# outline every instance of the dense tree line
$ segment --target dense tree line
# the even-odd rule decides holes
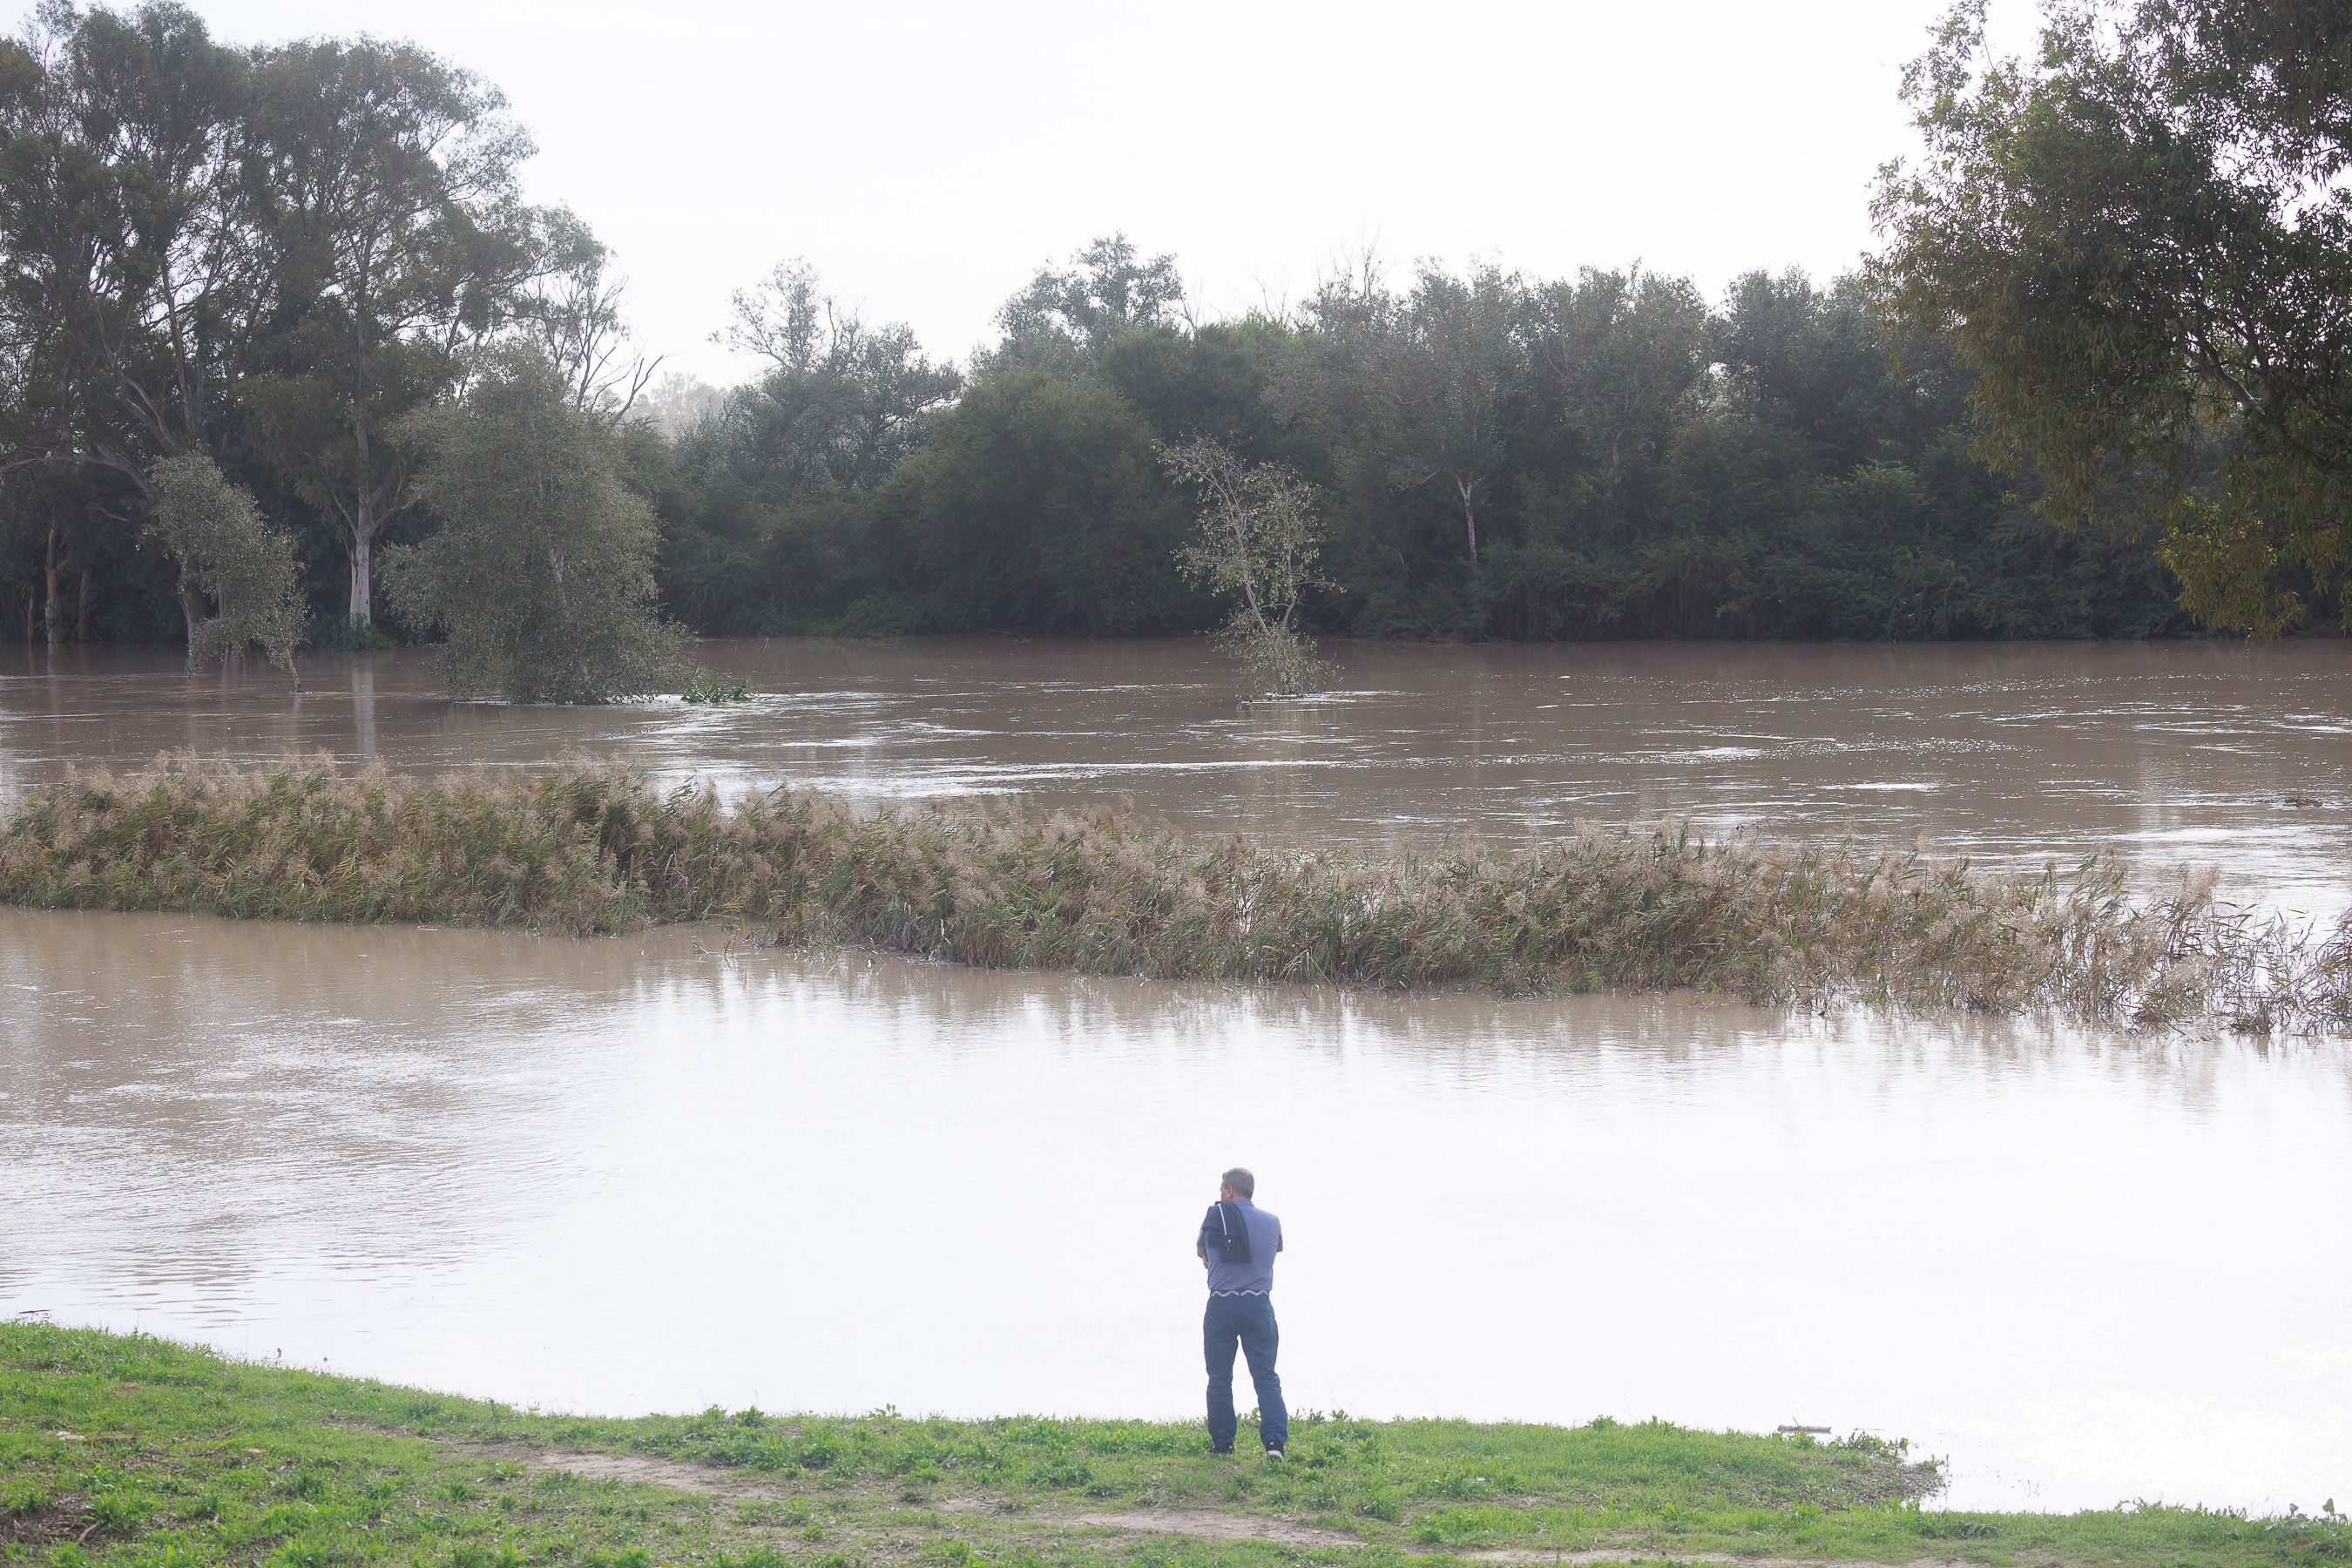
[[[515,173],[532,147],[495,89],[412,45],[326,39],[247,50],[215,43],[193,11],[167,2],[121,13],[45,0],[19,39],[0,43],[0,578],[13,619],[29,637],[196,639],[212,609],[196,583],[147,542],[163,465],[201,455],[291,530],[315,622],[340,637],[373,636],[378,557],[385,544],[423,528],[406,416],[455,395],[486,349],[527,341],[555,366],[576,404],[617,419],[647,368],[628,356],[605,250],[572,214],[524,202]]]
[[[244,556],[291,549],[313,641],[427,635],[468,623],[430,594],[383,604],[379,562],[435,536],[449,506],[494,504],[494,486],[436,487],[425,441],[466,427],[434,416],[488,384],[569,405],[565,435],[648,505],[662,611],[699,633],[1012,631],[1111,636],[1207,629],[1229,613],[1183,564],[1196,507],[1163,457],[1201,440],[1308,484],[1324,543],[1297,616],[1310,630],[1381,637],[1865,638],[2140,636],[2187,630],[2169,573],[2128,532],[2057,530],[1971,455],[1975,377],[1937,331],[1892,339],[1858,281],[1751,273],[1712,304],[1687,280],[1630,268],[1555,279],[1423,267],[1392,282],[1369,263],[1286,311],[1203,321],[1190,309],[1176,263],[1112,236],[1040,272],[1005,303],[996,340],[960,368],[833,297],[807,267],[790,263],[740,296],[722,338],[761,368],[727,391],[679,385],[632,410],[652,368],[631,352],[606,250],[572,214],[524,201],[516,173],[531,146],[491,87],[418,48],[366,39],[231,48],[176,4],[86,12],[47,0],[19,41],[0,46],[0,632],[64,640],[216,637],[231,608],[205,574],[159,547],[157,476],[194,456],[252,501]],[[646,525],[598,479],[585,540],[636,538]],[[228,495],[201,515],[245,519]]]
[[[1202,629],[1223,615],[1179,570],[1192,511],[1153,455],[1200,438],[1306,475],[1323,493],[1329,542],[1304,613],[1322,631],[1376,637],[1903,638],[2145,636],[2187,630],[2168,574],[2128,534],[2056,530],[1970,455],[1969,378],[1936,337],[1890,342],[1856,279],[1821,289],[1798,274],[1745,276],[1712,309],[1689,281],[1629,268],[1553,280],[1424,268],[1393,289],[1372,269],[1328,284],[1289,316],[1201,322],[1187,318],[1174,265],[1112,237],[1015,294],[967,383],[924,359],[904,329],[877,331],[824,297],[804,269],[738,303],[747,320],[799,321],[763,375],[686,423],[647,468],[665,516],[664,591],[675,610],[705,631],[1154,633]]]

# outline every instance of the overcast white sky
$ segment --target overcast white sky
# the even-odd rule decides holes
[[[1799,265],[1824,279],[1848,268],[1870,242],[1866,190],[1877,163],[1910,145],[1896,85],[1945,0],[1465,0],[1137,4],[1051,0],[813,4],[716,0],[194,0],[223,42],[362,32],[414,38],[496,82],[542,149],[527,172],[532,198],[572,205],[619,254],[639,335],[672,366],[728,382],[744,371],[708,340],[725,320],[729,294],[786,257],[804,256],[873,317],[909,321],[932,351],[960,358],[988,335],[994,309],[1040,265],[1118,227],[1149,252],[1175,251],[1197,305],[1212,315],[1298,297],[1338,257],[1371,243],[1401,276],[1415,258],[1488,258],[1538,275],[1633,261],[1693,276],[1712,297],[1739,271]],[[2029,39],[2032,0],[2000,0],[2002,36]]]

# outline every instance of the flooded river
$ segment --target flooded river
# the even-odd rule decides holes
[[[169,750],[254,760],[318,750],[423,770],[537,763],[568,751],[626,759],[665,775],[812,785],[882,802],[1013,794],[1065,805],[1129,796],[1141,810],[1192,826],[1385,841],[1464,833],[1525,838],[1577,821],[1686,819],[1703,828],[1865,838],[2032,866],[2104,846],[2151,875],[2209,862],[2243,896],[2333,914],[2352,904],[2352,643],[2135,645],[1423,647],[1340,645],[1340,691],[1317,701],[1239,710],[1215,649],[1198,640],[1112,644],[963,639],[907,642],[753,641],[704,644],[700,658],[750,678],[760,697],[747,705],[507,709],[446,703],[421,656],[313,657],[299,700],[274,671],[189,679],[168,652],[0,653],[0,796],[78,764],[135,767]]]
[[[2277,1510],[2352,1491],[2352,1046],[2112,1038],[2023,1021],[1797,1016],[1677,997],[1509,1003],[1089,981],[730,948],[710,931],[590,943],[457,931],[313,929],[0,910],[0,1310],[195,1337],[236,1352],[564,1407],[1190,1413],[1199,1386],[1192,1226],[1223,1163],[1251,1163],[1292,1238],[1281,1272],[1286,1377],[1298,1404],[1359,1412],[1873,1430],[1951,1458],[1955,1504],[2073,1508],[2144,1498]],[[1010,790],[1070,802],[1118,792],[1180,821],[1373,840],[1656,816],[1946,845],[2007,860],[2116,845],[2144,879],[2216,860],[2242,896],[2313,910],[2342,908],[2352,867],[2352,647],[1355,649],[1336,700],[1244,716],[1193,646],[732,645],[708,650],[771,694],[748,709],[453,710],[410,659],[314,660],[299,702],[264,677],[188,681],[162,660],[110,655],[0,675],[0,793],[97,761],[130,766],[167,747],[249,759],[314,748],[422,768],[531,763],[575,747],[735,783],[783,778],[890,800]]]

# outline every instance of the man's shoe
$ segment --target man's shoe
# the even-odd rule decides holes
[[[1234,1448],[1230,1445],[1223,1447],[1213,1446],[1210,1451],[1213,1456],[1221,1457],[1230,1457],[1234,1452]]]
[[[1265,1454],[1267,1460],[1274,1461],[1283,1461],[1286,1458],[1284,1449],[1278,1447],[1270,1447],[1265,1449]]]

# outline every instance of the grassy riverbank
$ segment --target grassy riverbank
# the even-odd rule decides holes
[[[179,765],[122,779],[97,775],[32,791],[0,826],[0,900],[32,906],[182,910],[247,918],[481,924],[598,934],[653,921],[727,920],[773,942],[852,944],[973,964],[1154,977],[1489,988],[1507,993],[1688,987],[1769,1003],[1842,999],[2004,1012],[2047,1006],[2084,1019],[2150,1026],[2211,1019],[2247,1028],[2341,1028],[2352,1022],[2352,931],[2309,933],[2221,907],[2193,885],[2151,901],[2127,899],[2116,868],[2096,861],[2034,877],[1992,875],[1917,855],[1704,840],[1673,832],[1581,830],[1523,851],[1464,845],[1411,858],[1193,836],[1121,814],[1037,815],[973,809],[859,815],[834,798],[780,791],[723,805],[708,791],[657,792],[628,772],[572,764],[531,776],[415,779],[316,763],[241,772]]]
[[[571,1418],[314,1373],[236,1363],[153,1339],[13,1322],[0,1337],[0,1560],[67,1567],[447,1563],[457,1568],[640,1568],[688,1562],[716,1568],[848,1568],[866,1563],[1136,1564],[1138,1568],[1211,1568],[1307,1559],[1374,1567],[1421,1553],[1507,1561],[1756,1559],[1811,1562],[2211,1565],[2312,1563],[2352,1558],[2352,1526],[2156,1508],[2063,1516],[1951,1513],[1921,1504],[1936,1471],[1872,1440],[1836,1444],[1604,1423],[1576,1428],[1307,1417],[1296,1427],[1289,1464],[1209,1457],[1196,1424],[1018,1418],[979,1422],[769,1415],[754,1411],[625,1419]]]

